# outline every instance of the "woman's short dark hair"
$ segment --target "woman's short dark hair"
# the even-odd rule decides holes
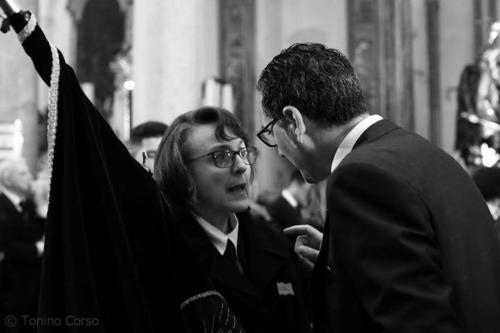
[[[159,145],[155,162],[154,177],[158,183],[160,188],[173,208],[192,208],[193,199],[196,194],[196,187],[193,179],[189,171],[188,164],[189,154],[186,145],[191,130],[195,127],[200,125],[215,124],[215,137],[221,141],[241,138],[247,147],[249,143],[248,137],[243,130],[239,121],[232,113],[223,109],[214,107],[204,107],[183,114],[177,117],[167,129]],[[253,179],[254,171],[254,166],[251,164],[251,179]]]
[[[257,84],[257,89],[262,95],[261,103],[264,112],[272,118],[279,119],[283,118],[282,111],[285,106],[289,105],[297,107],[302,113],[318,124],[323,124],[327,127],[333,125],[342,125],[359,115],[367,111],[367,108],[358,79],[348,59],[339,51],[317,43],[299,43],[291,46],[275,56],[262,72]]]

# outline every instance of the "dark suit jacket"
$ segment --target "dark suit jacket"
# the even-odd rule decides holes
[[[28,202],[22,213],[18,211],[8,197],[4,194],[0,192],[0,243],[5,254],[4,262],[2,262],[3,284],[3,294],[1,297],[2,308],[10,313],[32,314],[36,308],[40,279],[41,258],[38,255],[35,243],[42,238],[44,228],[44,219],[39,218],[36,214],[35,207],[32,202]]]
[[[302,224],[302,219],[301,215],[300,208],[291,206],[289,202],[281,195],[267,207],[268,211],[272,217],[272,220],[280,230],[295,225]]]
[[[180,228],[195,256],[217,289],[227,300],[229,305],[247,333],[284,332],[310,332],[309,323],[306,316],[301,295],[301,288],[298,284],[294,261],[288,246],[287,240],[281,233],[260,220],[254,220],[249,213],[238,214],[239,225],[238,248],[238,256],[243,267],[244,275],[216,250],[204,231],[192,216],[184,216],[179,222]],[[280,283],[288,284],[293,289],[294,295],[280,294],[277,288]]]
[[[500,332],[500,251],[491,216],[478,190],[467,173],[448,155],[423,139],[400,128],[388,121],[382,120],[369,128],[359,139],[354,148],[329,178],[327,192],[328,215],[323,244],[315,270],[313,284],[316,309],[315,324],[318,332]]]

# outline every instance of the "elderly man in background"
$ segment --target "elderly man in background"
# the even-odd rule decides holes
[[[2,294],[0,298],[2,316],[13,315],[19,315],[35,316],[38,299],[41,259],[43,251],[43,243],[44,219],[38,216],[35,205],[31,199],[32,176],[25,161],[21,159],[7,159],[0,164],[0,246],[4,256],[2,263]],[[5,328],[5,332],[27,332],[36,328],[23,327],[21,320],[17,326]],[[2,325],[5,320],[1,320]]]

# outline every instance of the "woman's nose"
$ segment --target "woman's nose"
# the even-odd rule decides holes
[[[236,154],[234,158],[234,161],[232,169],[234,173],[242,173],[246,171],[248,166],[244,161],[246,160],[243,158],[238,154]]]

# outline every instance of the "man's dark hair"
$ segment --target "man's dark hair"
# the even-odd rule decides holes
[[[154,171],[154,178],[158,182],[160,189],[165,195],[172,207],[176,209],[190,209],[192,206],[192,201],[196,191],[196,187],[189,171],[188,165],[190,156],[187,148],[186,143],[193,128],[200,125],[215,124],[215,137],[220,141],[231,140],[237,138],[241,138],[247,147],[249,143],[248,137],[242,128],[238,119],[230,112],[220,108],[210,107],[204,107],[183,114],[177,117],[171,124],[165,133],[159,145]],[[251,164],[251,179],[253,179],[254,171],[254,166]]]
[[[147,121],[136,126],[131,130],[130,141],[134,144],[139,144],[143,139],[153,137],[162,137],[168,127],[169,126],[161,122],[155,121]]]
[[[312,43],[299,43],[291,46],[275,56],[262,72],[257,84],[257,89],[262,95],[262,107],[267,116],[276,119],[283,118],[282,109],[288,105],[295,106],[303,114],[318,124],[323,124],[327,126],[344,124],[367,110],[366,104],[356,75],[347,58],[337,50],[328,48],[322,44]]]

